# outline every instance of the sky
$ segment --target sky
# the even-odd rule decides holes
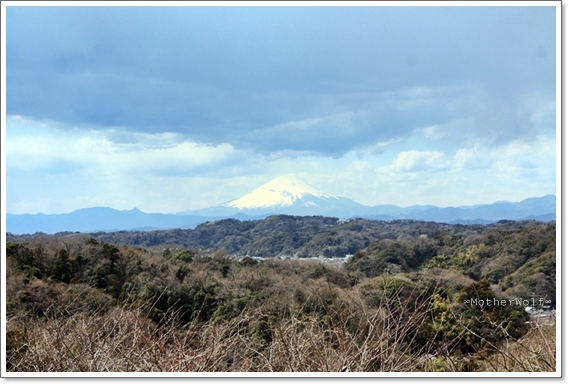
[[[121,210],[137,208],[145,212],[175,213],[217,205],[238,198],[279,175],[291,175],[328,194],[347,197],[366,205],[395,204],[401,206],[430,203],[441,207],[471,205],[557,194],[556,7],[550,2],[538,7],[509,2],[510,6],[401,6],[65,6],[6,6],[6,106],[5,121],[6,211],[10,213],[64,213],[85,207],[106,206]]]

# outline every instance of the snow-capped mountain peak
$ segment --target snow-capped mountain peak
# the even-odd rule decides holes
[[[317,190],[294,177],[290,176],[279,176],[254,190],[250,193],[238,199],[229,202],[223,205],[230,207],[241,209],[252,209],[290,206],[308,195],[321,199],[338,199],[335,196],[329,195]],[[311,200],[305,204],[314,205]]]

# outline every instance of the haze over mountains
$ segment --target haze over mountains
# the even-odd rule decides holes
[[[173,228],[192,228],[201,223],[231,217],[242,220],[261,219],[274,214],[283,214],[301,216],[312,216],[316,215],[345,218],[358,217],[379,220],[410,219],[460,224],[489,223],[501,220],[512,220],[533,219],[543,221],[556,220],[556,196],[550,195],[526,199],[520,202],[500,202],[483,205],[441,208],[429,205],[418,205],[407,207],[388,205],[366,206],[347,198],[334,196],[317,190],[302,181],[290,176],[279,176],[240,198],[209,208],[172,214],[145,213],[137,209],[119,211],[105,207],[97,207],[81,209],[70,213],[49,215],[41,214],[25,214],[21,215],[7,214],[7,232],[18,234],[41,232],[54,233],[65,231],[93,232],[98,231],[166,229]]]

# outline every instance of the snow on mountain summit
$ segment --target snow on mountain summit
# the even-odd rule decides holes
[[[229,202],[223,205],[240,209],[249,209],[278,207],[291,206],[297,201],[308,195],[321,199],[337,199],[337,197],[323,193],[315,189],[301,181],[291,176],[279,176],[256,189],[250,193],[238,199]],[[314,201],[308,201],[305,205],[315,205]]]

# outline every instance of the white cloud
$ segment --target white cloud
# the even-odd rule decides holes
[[[491,156],[494,160],[492,167],[492,172],[501,174],[505,177],[509,177],[532,170],[538,170],[540,174],[555,174],[556,144],[555,139],[544,136],[536,136],[533,142],[528,142],[524,140],[516,140],[502,146],[491,149]]]
[[[524,140],[515,140],[503,145],[493,147],[481,146],[477,145],[473,147],[459,149],[454,156],[453,171],[457,172],[467,170],[483,169],[493,173],[506,175],[512,172],[518,173],[525,170],[537,168],[545,172],[550,172],[554,173],[554,165],[556,161],[556,139],[540,135],[531,142]]]
[[[421,151],[412,150],[400,152],[393,162],[390,167],[395,171],[410,172],[435,171],[443,170],[448,168],[447,160],[445,155],[443,152],[435,151]]]
[[[202,145],[192,142],[183,142],[168,148],[155,148],[143,150],[119,151],[116,155],[105,158],[102,163],[106,169],[114,169],[118,170],[122,173],[149,173],[157,175],[170,174],[182,174],[198,170],[204,167],[219,166],[225,163],[231,158],[238,156],[237,151],[229,144],[222,144],[214,146]]]
[[[373,170],[373,166],[371,162],[361,160],[357,160],[349,164],[346,169],[349,172],[367,172]]]
[[[491,155],[489,157],[489,150],[485,147],[476,146],[469,148],[462,148],[457,151],[454,157],[453,170],[457,172],[464,170],[487,169],[491,167],[492,163]]]
[[[131,174],[181,174],[208,167],[221,165],[243,155],[229,144],[225,143],[213,146],[187,141],[179,141],[180,135],[166,133],[160,134],[133,134],[128,143],[123,140],[116,142],[110,139],[127,135],[127,133],[119,133],[115,130],[98,132],[74,132],[42,129],[30,135],[21,135],[21,132],[10,132],[7,141],[7,167],[28,172],[67,173],[73,170],[94,174],[98,173],[122,175]]]
[[[404,206],[416,204],[433,204],[441,206],[486,203],[498,200],[519,201],[527,197],[554,193],[556,144],[555,137],[537,136],[530,140],[517,140],[495,147],[480,144],[449,150],[415,150],[429,144],[416,135],[412,140],[400,141],[394,139],[375,143],[376,148],[385,147],[384,152],[363,157],[355,150],[338,159],[299,152],[280,156],[264,156],[235,149],[230,144],[200,145],[178,134],[131,134],[117,128],[105,131],[65,130],[36,125],[11,127],[7,131],[7,195],[8,213],[61,213],[88,206],[109,206],[119,209],[139,208],[147,212],[176,212],[207,207],[241,197],[252,189],[279,175],[293,173],[312,186],[329,194],[348,197],[366,205],[393,204]]]

